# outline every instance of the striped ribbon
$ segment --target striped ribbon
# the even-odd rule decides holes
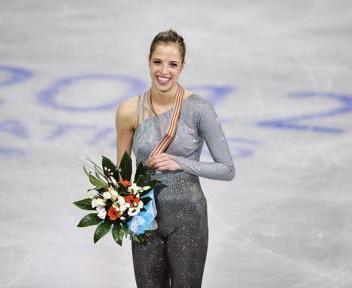
[[[175,136],[177,128],[177,126],[180,115],[183,102],[183,99],[185,91],[183,87],[182,86],[178,84],[178,87],[176,93],[176,99],[172,116],[169,125],[168,129],[166,133],[155,147],[151,153],[149,157],[149,159],[154,156],[163,152],[166,151],[169,146],[173,140]],[[150,100],[151,100],[151,89],[149,89],[147,93]],[[157,116],[157,115],[152,105],[151,104],[151,108],[154,114]]]

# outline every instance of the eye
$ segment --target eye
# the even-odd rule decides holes
[[[159,60],[154,60],[153,63],[156,64],[160,64],[162,62]]]
[[[171,66],[176,68],[177,66],[178,68],[178,64],[176,63],[171,63]]]

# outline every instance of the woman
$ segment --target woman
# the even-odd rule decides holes
[[[216,113],[211,103],[200,96],[183,89],[178,80],[185,64],[185,45],[182,37],[172,30],[167,30],[156,35],[151,45],[148,59],[151,79],[151,88],[141,95],[132,97],[121,103],[116,112],[117,150],[118,164],[125,150],[129,153],[133,150],[137,162],[141,161],[148,165],[153,179],[159,180],[168,186],[161,189],[155,188],[158,228],[146,246],[131,242],[135,276],[138,287],[172,287],[176,288],[190,287],[195,288],[201,286],[208,245],[208,233],[207,204],[199,181],[199,177],[231,181],[235,176],[235,169],[226,139]],[[200,156],[204,140],[215,162],[199,162]]]

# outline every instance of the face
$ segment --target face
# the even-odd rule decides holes
[[[181,72],[183,68],[182,57],[177,44],[171,43],[159,43],[155,48],[154,52],[153,52],[149,61],[150,76],[152,81],[152,87],[157,90],[161,92],[167,92],[173,89],[177,84],[178,79]]]

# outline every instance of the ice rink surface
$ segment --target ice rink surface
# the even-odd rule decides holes
[[[83,197],[90,186],[82,168],[86,155],[98,161],[101,155],[116,158],[114,120],[116,107],[121,100],[140,93],[149,86],[147,59],[150,42],[158,31],[173,28],[184,36],[187,46],[186,67],[180,82],[187,88],[212,101],[221,121],[233,155],[237,171],[236,177],[231,183],[200,178],[208,202],[210,237],[203,287],[276,288],[352,288],[352,148],[352,49],[352,1],[184,1],[95,1],[1,0],[0,5],[0,148],[1,182],[0,287],[32,288],[45,287],[135,287],[129,239],[121,249],[108,235],[94,245],[93,238],[94,227],[76,228],[77,223],[86,214],[71,203]],[[209,153],[204,148],[202,160],[211,161]]]

